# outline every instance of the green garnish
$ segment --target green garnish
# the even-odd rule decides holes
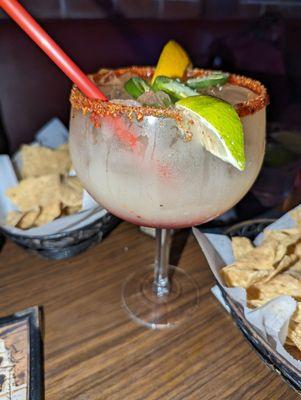
[[[186,84],[191,88],[196,89],[200,89],[207,88],[213,86],[223,85],[227,82],[229,75],[230,74],[216,72],[209,75],[195,78],[187,79]]]
[[[155,80],[152,86],[152,89],[156,92],[161,90],[168,94],[173,98],[177,100],[183,99],[184,98],[198,95],[198,92],[190,88],[183,83],[178,81],[178,80],[173,79],[163,76],[158,76]]]
[[[141,95],[147,91],[151,90],[150,86],[142,78],[136,77],[132,77],[134,78],[130,78],[124,85],[124,88],[127,92],[129,94],[134,98],[136,99]]]

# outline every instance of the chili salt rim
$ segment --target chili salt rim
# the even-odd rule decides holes
[[[181,114],[177,110],[168,108],[156,108],[148,106],[132,106],[103,101],[96,99],[91,99],[87,97],[74,85],[71,92],[70,101],[74,108],[80,110],[85,114],[89,112],[101,116],[114,116],[127,114],[130,118],[134,115],[138,120],[142,120],[144,116],[150,116],[170,118],[177,120],[181,120]],[[252,114],[260,110],[269,104],[269,97],[266,88],[258,81],[247,77],[234,74],[229,74],[228,83],[246,88],[258,95],[255,98],[239,103],[234,106],[239,116],[244,117]],[[95,74],[90,76],[93,81],[97,84],[100,78],[106,73],[113,70],[117,76],[123,75],[125,73],[132,73],[144,78],[149,78],[153,75],[154,67],[143,67],[131,66],[133,67],[122,68],[115,70],[111,69],[101,70]],[[187,77],[196,77],[208,75],[213,71],[200,69],[194,68],[187,73]]]

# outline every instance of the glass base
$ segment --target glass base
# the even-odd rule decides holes
[[[198,287],[194,279],[183,270],[177,267],[169,266],[170,290],[168,294],[160,297],[155,294],[153,289],[154,271],[154,264],[149,266],[141,267],[126,280],[123,286],[122,295],[123,304],[131,318],[137,322],[152,329],[162,329],[176,326],[177,325],[193,315],[199,304],[199,294]]]

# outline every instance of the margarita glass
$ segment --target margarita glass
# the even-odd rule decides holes
[[[106,102],[89,99],[74,86],[71,94],[70,147],[74,167],[83,185],[95,200],[115,215],[134,224],[156,228],[157,243],[154,267],[137,267],[137,272],[128,278],[123,287],[123,302],[131,317],[152,328],[172,327],[192,313],[198,303],[198,291],[196,283],[184,270],[168,266],[170,234],[170,229],[188,227],[207,222],[222,214],[236,204],[249,189],[257,177],[263,160],[265,145],[265,110],[268,100],[266,89],[257,81],[231,74],[227,84],[219,88],[210,89],[210,94],[233,104],[241,119],[244,132],[246,167],[242,172],[208,152],[202,145],[196,133],[183,135],[181,111],[172,106],[167,108],[144,106],[128,99],[119,81],[104,79],[107,70],[90,77],[112,101]],[[132,67],[113,71],[114,77],[135,76],[150,80],[154,69],[147,67]],[[188,72],[188,77],[197,77],[206,74],[204,70],[194,69]]]

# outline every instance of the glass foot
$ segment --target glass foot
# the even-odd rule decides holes
[[[123,286],[122,295],[123,304],[131,318],[137,322],[153,329],[162,329],[176,326],[183,321],[192,316],[199,303],[199,294],[198,287],[194,279],[183,270],[177,267],[169,266],[168,270],[170,281],[170,286],[169,293],[158,297],[153,291],[154,271],[154,265],[150,265],[145,267],[141,267],[126,280]]]

